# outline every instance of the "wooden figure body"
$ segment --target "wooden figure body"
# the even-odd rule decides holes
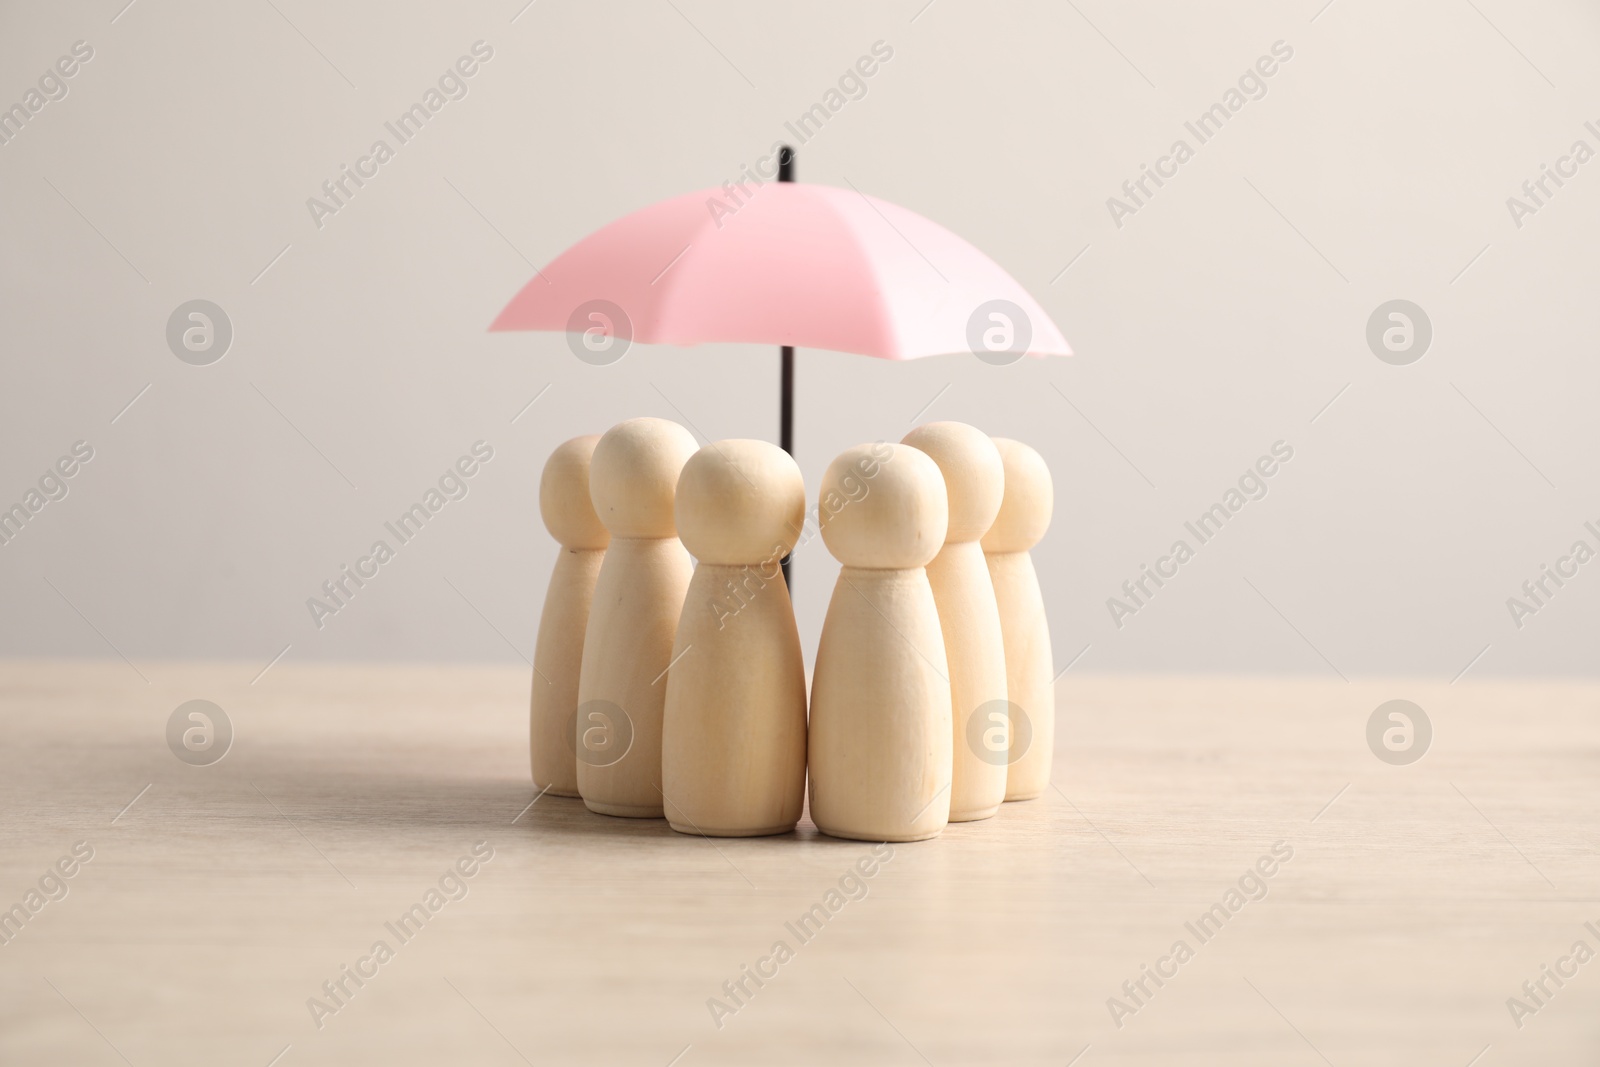
[[[852,839],[900,842],[936,837],[948,822],[952,753],[951,698],[944,644],[933,595],[923,568],[943,546],[948,518],[945,482],[934,462],[913,447],[880,443],[849,448],[832,462],[821,485],[819,517],[823,539],[842,566],[822,630],[813,677],[809,747],[811,817],[825,834]]]
[[[584,640],[596,583],[610,535],[594,511],[589,490],[590,464],[599,435],[571,438],[552,453],[542,472],[539,495],[541,514],[548,531],[561,547],[547,588],[534,655],[530,715],[530,761],[534,785],[557,796],[579,797],[574,732]]]
[[[594,509],[612,537],[599,573],[584,641],[578,698],[576,751],[578,790],[591,811],[622,817],[659,818],[663,815],[661,784],[661,734],[666,672],[693,563],[675,534],[674,497],[678,474],[696,448],[693,437],[677,423],[655,418],[637,418],[616,425],[597,442],[591,463],[590,488]]]
[[[1006,659],[1008,698],[1012,706],[1011,756],[1005,800],[1016,801],[1036,798],[1049,786],[1053,757],[1055,708],[1051,644],[1043,599],[1030,551],[1048,529],[1053,509],[1053,488],[1050,473],[1042,457],[1033,448],[1013,440],[993,438],[1004,465],[1005,491],[999,514],[982,542],[999,609]]]
[[[783,450],[762,441],[728,440],[702,447],[686,464],[677,484],[676,523],[683,546],[699,561],[684,600],[666,686],[662,746],[662,770],[666,817],[674,830],[711,836],[758,836],[792,831],[802,812],[806,766],[806,686],[799,635],[780,565],[802,531],[806,496],[800,469]]]
[[[952,702],[952,776],[950,792],[950,822],[973,821],[993,817],[1005,798],[1010,753],[1005,654],[999,610],[980,539],[987,533],[1001,507],[1005,471],[998,449],[984,432],[960,422],[940,422],[923,425],[908,433],[901,443],[918,448],[932,458],[944,476],[949,502],[949,521],[944,546],[925,568],[939,616],[947,658]]]

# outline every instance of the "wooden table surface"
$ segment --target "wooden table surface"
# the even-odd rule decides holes
[[[39,904],[0,951],[0,1064],[640,1064],[1001,1064],[1543,1065],[1600,1063],[1600,962],[1571,958],[1575,941],[1600,952],[1600,685],[1571,683],[1062,678],[1055,791],[875,859],[873,846],[821,838],[808,821],[786,838],[711,841],[674,834],[664,823],[592,816],[578,801],[537,796],[527,777],[525,669],[295,666],[194,665],[110,662],[0,665],[5,771],[0,781],[0,906]],[[1388,766],[1367,749],[1366,721],[1377,704],[1401,696],[1425,708],[1435,728],[1429,753],[1411,766]],[[205,767],[181,763],[165,741],[171,711],[197,697],[225,708],[236,735],[225,759]],[[1577,972],[1532,1002],[1522,988],[1547,965]],[[1189,928],[1216,903],[1229,917],[1203,939]],[[1247,877],[1276,844],[1293,857]],[[1135,992],[1145,964],[1173,975]],[[394,924],[416,904],[426,918],[396,935]],[[350,995],[334,1002],[322,985],[342,978]],[[795,925],[819,904],[818,930]],[[1534,1009],[1513,1019],[1510,996]],[[49,876],[63,856],[71,879]]]

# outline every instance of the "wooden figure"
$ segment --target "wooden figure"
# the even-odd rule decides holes
[[[1006,796],[1009,741],[1005,654],[999,610],[980,539],[987,533],[1001,507],[1005,472],[999,451],[986,433],[959,422],[936,422],[917,427],[901,442],[923,451],[937,464],[945,481],[949,503],[949,523],[943,547],[926,568],[944,639],[952,701],[953,762],[950,795],[950,822],[973,821],[993,817]]]
[[[806,685],[799,635],[780,564],[801,533],[806,503],[803,476],[792,458],[777,446],[754,440],[726,440],[701,448],[685,465],[677,485],[676,516],[679,538],[698,562],[684,601],[666,684],[662,745],[662,770],[666,816],[674,831],[712,836],[758,836],[790,832],[801,815],[806,771]]]
[[[933,460],[913,447],[881,443],[848,449],[830,464],[820,490],[819,522],[825,544],[842,565],[821,633],[813,677],[809,747],[811,816],[820,830],[834,837],[899,842],[935,837],[949,821],[952,756],[951,696],[944,642],[933,595],[923,568],[943,547],[948,518],[945,482]]]
[[[587,808],[606,815],[658,819],[664,814],[661,787],[661,734],[666,672],[670,662],[675,631],[692,571],[690,558],[675,534],[674,500],[677,478],[697,445],[687,430],[675,423],[655,418],[637,418],[618,424],[601,437],[594,450],[590,473],[591,502],[612,537],[599,573],[583,646],[576,726],[577,783]]]
[[[593,508],[589,488],[591,461],[599,435],[577,437],[559,445],[546,462],[539,487],[540,510],[546,528],[561,547],[551,575],[543,607],[534,656],[530,716],[530,756],[534,785],[558,796],[579,797],[574,732],[584,640],[596,583],[610,535]]]
[[[1038,797],[1050,784],[1053,755],[1055,709],[1051,645],[1043,599],[1030,552],[1047,531],[1053,511],[1053,488],[1050,473],[1042,457],[1033,448],[1011,439],[993,438],[1004,464],[1004,497],[997,518],[982,541],[998,605],[1005,650],[1008,696],[1012,706],[1011,755],[1005,799],[1010,802]]]

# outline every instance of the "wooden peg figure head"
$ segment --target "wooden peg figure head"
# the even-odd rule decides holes
[[[1027,552],[1042,539],[1049,526],[1053,510],[1053,485],[1049,470],[1040,454],[1028,445],[1010,439],[992,438],[1004,466],[1004,496],[999,513],[989,531],[982,539],[982,547],[986,553]]]
[[[600,438],[597,434],[572,438],[556,448],[545,464],[540,482],[539,499],[542,519],[552,537],[566,549],[597,550],[606,548],[611,536],[595,512],[590,493],[590,476],[592,457]]]
[[[592,503],[599,518],[614,538],[661,539],[675,537],[674,500],[679,473],[697,447],[694,438],[684,427],[668,420],[646,417],[621,422],[602,435],[594,450],[589,481]]]
[[[881,443],[856,446],[840,454],[828,468],[820,488],[818,515],[822,536],[831,554],[846,566],[876,569],[904,569],[924,567],[943,548],[948,524],[948,502],[944,479],[933,460],[912,446]]]
[[[1004,466],[997,447],[987,434],[965,423],[947,421],[924,424],[907,434],[901,443],[914,447],[927,454],[938,466],[946,484],[949,507],[949,520],[946,541],[952,543],[978,541],[987,533],[1000,510],[1004,493]]]
[[[678,480],[675,509],[678,534],[689,553],[702,563],[716,565],[740,565],[784,558],[792,549],[802,530],[806,500],[802,475],[795,461],[783,450],[767,442],[755,440],[725,440],[703,447],[687,461]]]

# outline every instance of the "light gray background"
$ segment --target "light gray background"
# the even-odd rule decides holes
[[[931,3],[507,2],[431,5],[110,1],[0,7],[0,105],[8,106],[80,38],[96,56],[0,155],[0,322],[4,323],[0,499],[7,507],[80,438],[96,457],[0,556],[0,651],[7,655],[316,660],[503,661],[530,654],[554,547],[536,515],[537,474],[557,442],[641,413],[681,419],[709,437],[776,437],[777,354],[763,347],[636,348],[614,367],[581,364],[560,335],[487,335],[488,321],[540,265],[598,226],[645,203],[734,177],[881,38],[895,55],[798,155],[802,180],[857,187],[938,220],[992,255],[1042,302],[1078,350],[1076,358],[992,368],[967,355],[900,364],[808,350],[799,354],[797,450],[810,486],[842,447],[903,434],[921,410],[1034,443],[1056,474],[1056,521],[1037,553],[1059,666],[1083,670],[1459,675],[1596,673],[1600,561],[1591,563],[1519,631],[1504,602],[1600,518],[1595,427],[1595,244],[1600,161],[1591,162],[1519,230],[1505,199],[1600,121],[1599,11],[1580,3],[1310,1],[1293,4]],[[1117,630],[1104,603],[1279,438],[1294,445],[1294,461],[1140,613]],[[452,503],[319,632],[304,604],[480,438],[496,450],[464,500]],[[496,50],[477,76],[320,231],[304,204],[480,38]],[[1105,201],[1158,155],[1280,38],[1295,57],[1140,213],[1115,227]],[[1384,365],[1365,346],[1368,314],[1394,297],[1417,301],[1433,320],[1433,348],[1411,367]],[[165,347],[168,314],[195,297],[227,309],[236,337],[220,363],[189,367]],[[837,569],[818,540],[797,558],[797,611],[809,661]]]

